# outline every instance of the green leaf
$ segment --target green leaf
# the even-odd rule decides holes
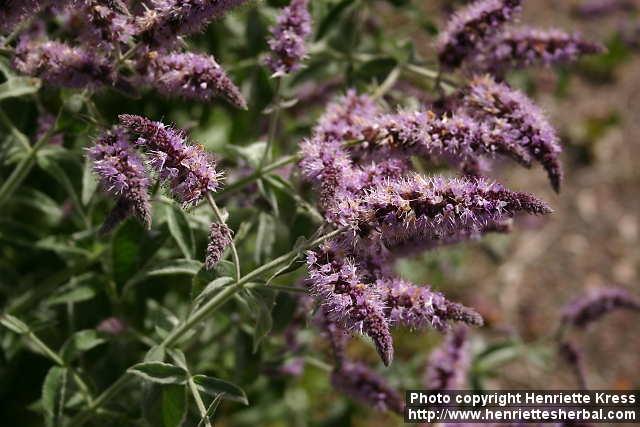
[[[194,300],[194,303],[196,306],[202,303],[219,290],[230,283],[234,282],[234,278],[226,276],[215,279],[211,282],[198,294]]]
[[[66,362],[71,362],[83,353],[106,342],[106,340],[95,330],[85,330],[74,333],[65,343],[60,350],[62,359]]]
[[[162,418],[164,427],[179,427],[184,423],[187,411],[187,402],[186,389],[184,386],[174,385],[170,385],[162,388]]]
[[[238,386],[230,382],[213,377],[202,375],[196,375],[192,378],[197,385],[199,390],[209,395],[214,396],[224,392],[224,399],[240,402],[248,406],[248,400],[245,392]]]
[[[67,173],[57,162],[57,161],[47,156],[41,155],[37,157],[37,162],[39,166],[59,183],[65,190],[77,208],[80,209],[82,205],[81,206],[80,200],[72,182]]]
[[[146,321],[151,323],[149,326],[154,328],[159,335],[164,338],[169,332],[179,324],[179,320],[171,311],[152,300],[147,300],[147,307],[148,315]]]
[[[234,155],[243,159],[253,168],[257,168],[263,156],[264,152],[266,148],[266,142],[262,141],[253,143],[247,146],[242,146],[230,145],[225,148],[230,152],[230,154]]]
[[[163,362],[165,357],[165,349],[163,346],[157,345],[153,347],[145,354],[144,360],[146,362]]]
[[[128,372],[138,376],[148,381],[160,384],[176,384],[181,385],[186,383],[188,373],[184,369],[168,363],[155,361],[140,363],[129,368]]]
[[[273,217],[263,212],[259,213],[259,222],[255,245],[254,258],[256,264],[260,264],[262,260],[267,258],[271,255],[274,243],[275,243],[275,237],[276,225]]]
[[[40,79],[29,77],[18,76],[9,78],[6,82],[0,84],[0,101],[8,98],[19,97],[30,94],[37,93],[41,86]]]
[[[153,277],[179,275],[190,275],[195,276],[200,270],[203,264],[201,261],[186,259],[176,259],[172,260],[167,260],[149,267],[132,277],[127,283],[127,287],[130,287],[147,279]]]
[[[42,395],[41,399],[46,425],[51,427],[55,427],[61,425],[62,411],[64,406],[67,378],[67,369],[59,366],[55,366],[50,369],[45,378],[42,388]]]
[[[345,11],[348,7],[354,3],[354,0],[343,0],[334,6],[320,22],[317,28],[316,41],[322,39],[332,26],[339,22],[339,18]]]
[[[49,297],[44,302],[46,305],[51,306],[60,304],[75,303],[89,300],[96,296],[97,292],[96,287],[97,276],[93,273],[90,273],[74,277],[66,284],[60,287]]]
[[[193,231],[189,225],[188,219],[184,211],[173,202],[166,210],[166,217],[169,231],[186,259],[194,259],[195,246]]]
[[[258,349],[261,343],[273,328],[273,320],[271,312],[275,302],[275,293],[270,290],[264,290],[261,292],[251,292],[247,291],[244,295],[248,297],[248,301],[252,305],[252,309],[255,314],[255,318],[256,322],[254,327],[253,344],[253,352],[255,353]]]
[[[30,332],[28,325],[23,322],[19,319],[9,314],[2,314],[0,317],[0,323],[8,329],[18,334],[26,334]]]

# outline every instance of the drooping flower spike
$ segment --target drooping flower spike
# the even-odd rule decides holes
[[[193,53],[166,53],[155,51],[151,51],[141,56],[138,62],[138,69],[142,74],[143,80],[146,84],[155,88],[163,95],[180,97],[191,100],[208,101],[216,97],[221,97],[240,109],[247,109],[247,104],[240,91],[228,76],[222,67],[218,64],[213,56]]]
[[[389,385],[385,379],[362,363],[356,362],[347,362],[342,364],[340,368],[334,370],[331,376],[331,382],[335,389],[355,400],[380,411],[392,411],[402,415],[404,409],[404,402],[402,396],[394,389]]]
[[[621,309],[640,311],[640,299],[623,288],[611,287],[609,288],[600,288],[590,292],[578,298],[563,308],[562,322],[566,324],[579,328],[584,328],[588,325],[598,320],[608,313]]]
[[[447,334],[441,345],[431,353],[426,368],[424,382],[425,387],[429,390],[435,391],[458,390],[464,388],[466,384],[466,378],[471,362],[467,328],[461,327],[457,327]]]
[[[311,17],[308,9],[309,5],[309,0],[292,0],[289,6],[284,8],[278,17],[277,24],[271,30],[271,36],[268,41],[271,53],[266,62],[273,74],[279,76],[288,74],[299,69],[302,61],[306,55],[306,40],[311,32]]]
[[[232,232],[229,227],[225,224],[215,222],[210,225],[209,234],[209,240],[206,253],[205,265],[208,270],[214,269],[221,259],[224,251],[232,242]]]
[[[478,47],[485,41],[499,31],[504,24],[513,20],[521,8],[522,0],[477,0],[455,13],[449,21],[437,40],[437,48],[439,59],[442,65],[449,68],[454,68],[460,66],[464,60],[477,51]]]
[[[111,230],[121,221],[132,215],[136,217],[149,229],[151,222],[151,212],[150,201],[148,192],[150,181],[146,173],[142,159],[129,142],[126,134],[122,129],[116,128],[106,132],[96,139],[95,143],[88,151],[88,155],[93,164],[93,170],[97,174],[104,189],[116,198],[117,204],[108,216],[101,230],[103,233]]]
[[[119,116],[120,124],[135,138],[136,144],[145,150],[150,161],[150,165],[157,171],[161,180],[167,182],[174,196],[185,205],[195,206],[206,196],[207,192],[214,192],[218,189],[222,175],[216,171],[215,162],[212,156],[204,150],[202,146],[189,144],[184,132],[167,126],[160,122],[156,122],[140,116],[124,114]]]
[[[151,6],[137,21],[137,35],[145,42],[154,47],[167,48],[175,44],[179,36],[193,34],[203,30],[208,23],[223,16],[232,9],[246,2],[248,0],[152,0]]]
[[[546,30],[528,27],[522,27],[507,30],[493,38],[474,58],[471,66],[476,72],[480,69],[495,74],[501,74],[510,69],[541,65],[548,66],[572,62],[584,55],[602,53],[606,49],[601,44],[588,41],[578,34],[571,34],[561,30],[555,29]]]
[[[531,157],[537,160],[546,170],[553,188],[558,192],[562,182],[563,172],[559,157],[562,151],[558,136],[541,109],[537,106],[523,93],[495,80],[488,75],[474,78],[468,87],[464,100],[467,113],[477,118],[498,132],[511,135],[514,141],[528,151]]]

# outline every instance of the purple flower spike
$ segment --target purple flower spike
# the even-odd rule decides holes
[[[117,198],[117,205],[108,216],[101,230],[104,233],[113,229],[117,224],[131,215],[136,216],[148,229],[151,224],[150,201],[148,193],[149,181],[141,158],[129,143],[125,133],[122,129],[117,128],[101,135],[95,142],[94,146],[88,150],[88,155],[92,162],[94,171],[98,176],[104,189]]]
[[[440,62],[446,67],[453,68],[460,66],[462,62],[478,48],[481,43],[494,34],[506,23],[512,20],[521,8],[521,0],[478,0],[454,14],[439,37],[437,43],[437,48]]]
[[[345,215],[345,225],[350,225],[358,241],[381,241],[391,250],[409,242],[413,244],[420,241],[430,244],[434,241],[446,240],[461,233],[481,232],[488,224],[501,222],[511,217],[518,212],[524,212],[532,214],[546,214],[552,211],[547,205],[530,194],[510,191],[495,183],[490,183],[482,179],[460,179],[428,178],[418,175],[398,180],[391,180],[367,192],[358,202],[358,206],[347,210],[340,206]],[[346,215],[353,215],[350,219]]]
[[[338,369],[334,370],[331,376],[332,385],[339,391],[345,394],[353,399],[373,408],[380,411],[392,411],[402,415],[404,408],[404,401],[400,394],[389,385],[385,379],[362,363],[352,362],[346,362]]]
[[[307,252],[307,263],[309,271],[309,281],[312,293],[318,298],[329,319],[347,330],[366,334],[371,338],[384,364],[389,366],[393,358],[393,344],[381,297],[375,286],[362,283],[355,266],[351,260],[343,258],[337,253],[334,242],[330,242],[315,252]]]
[[[73,88],[94,88],[114,82],[114,70],[112,65],[107,59],[97,56],[94,52],[77,47],[72,47],[63,43],[52,41],[41,42],[25,40],[18,45],[13,62],[16,69],[25,74],[41,78],[50,85]]]
[[[534,104],[526,95],[502,83],[498,83],[489,76],[475,78],[470,85],[465,100],[467,111],[493,128],[509,134],[537,160],[545,168],[554,189],[558,192],[560,188],[563,176],[562,168],[559,157],[562,149],[555,131],[539,107]]]
[[[330,344],[334,359],[337,365],[341,365],[345,359],[345,352],[347,343],[349,336],[345,330],[334,321],[330,320],[329,315],[324,307],[321,307],[317,312],[314,318],[314,323],[320,330],[322,335]]]
[[[474,59],[473,64],[474,70],[479,68],[495,74],[500,74],[510,68],[522,68],[540,64],[541,65],[548,66],[576,61],[579,57],[584,55],[601,53],[606,50],[601,44],[587,41],[578,34],[571,34],[555,29],[547,30],[525,27],[523,28],[510,29],[500,34],[488,43],[481,53]]]
[[[278,18],[277,24],[271,30],[271,38],[267,41],[271,50],[271,54],[266,61],[268,66],[274,74],[279,76],[288,74],[295,70],[299,69],[301,61],[306,57],[306,46],[305,39],[311,34],[311,17],[308,10],[309,0],[292,0],[290,5],[282,10]]]
[[[109,2],[94,0],[75,0],[73,6],[79,8],[80,13],[86,18],[86,26],[84,34],[87,38],[85,42],[89,41],[93,44],[97,44],[106,49],[112,49],[115,44],[120,43],[126,43],[134,33],[135,29],[131,18],[120,11],[118,6]]]
[[[582,296],[565,307],[563,311],[562,319],[564,323],[579,328],[583,328],[607,314],[618,309],[624,309],[640,311],[640,298],[633,295],[623,288],[600,288]]]
[[[214,192],[218,189],[222,175],[216,172],[214,158],[199,145],[188,145],[184,132],[168,127],[160,122],[155,122],[140,116],[124,114],[119,116],[120,122],[133,136],[138,138],[136,143],[148,151],[151,166],[158,172],[161,179],[169,183],[172,192],[182,204],[195,206],[202,200],[209,191]]]
[[[467,337],[467,330],[463,327],[459,327],[454,329],[446,336],[444,341],[439,348],[433,351],[429,359],[425,375],[425,385],[429,390],[440,391],[460,389],[464,387],[468,370],[471,362],[470,358],[469,345]]]
[[[178,36],[188,35],[202,31],[210,21],[220,18],[232,9],[246,2],[248,0],[152,0],[152,7],[142,16],[137,20],[138,34],[149,45],[165,48],[174,44]]]
[[[177,96],[192,100],[208,101],[215,97],[222,97],[235,106],[242,109],[247,109],[247,104],[240,91],[227,75],[223,68],[218,64],[212,56],[192,53],[175,53],[165,54],[154,51],[144,56],[139,62],[139,69],[144,72],[146,83],[154,87],[161,93],[167,96]]]
[[[205,264],[207,269],[210,270],[214,269],[221,259],[224,251],[232,242],[232,232],[226,224],[225,224],[215,222],[210,225],[209,234],[209,242],[207,248]]]
[[[414,329],[428,327],[432,327],[439,330],[445,330],[448,326],[448,321],[461,321],[474,326],[481,326],[483,322],[482,317],[473,310],[462,305],[446,300],[442,294],[432,291],[428,286],[416,286],[401,279],[391,279],[377,281],[377,287],[383,289],[386,314],[392,324],[398,324]]]

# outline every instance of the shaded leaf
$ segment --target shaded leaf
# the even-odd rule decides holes
[[[29,77],[16,76],[10,78],[5,82],[0,85],[0,100],[32,94],[38,92],[41,86],[41,82],[40,79]]]
[[[187,373],[184,369],[168,363],[155,361],[139,363],[128,369],[129,372],[142,378],[148,381],[160,384],[176,384],[180,385],[185,383],[187,379]]]
[[[66,362],[70,362],[72,361],[83,353],[105,342],[107,340],[100,336],[99,332],[95,330],[84,330],[75,333],[65,342],[60,351],[62,359]]]
[[[248,406],[248,400],[245,392],[238,386],[230,382],[216,378],[204,375],[196,375],[192,378],[197,385],[199,390],[211,396],[215,396],[221,393],[224,393],[224,399],[240,402]]]
[[[61,425],[62,410],[64,405],[67,377],[67,369],[59,366],[54,366],[48,372],[43,383],[41,400],[45,418],[46,425],[53,427]]]
[[[169,231],[186,259],[194,259],[195,246],[193,231],[189,225],[188,219],[184,211],[173,202],[166,210],[166,217]]]
[[[185,420],[187,411],[187,404],[186,389],[184,386],[174,385],[170,385],[162,388],[162,417],[164,427],[177,427],[183,424]]]
[[[23,322],[19,319],[9,314],[2,314],[0,317],[0,324],[1,324],[10,330],[18,334],[25,334],[30,332],[28,325]]]

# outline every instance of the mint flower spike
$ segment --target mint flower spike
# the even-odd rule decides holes
[[[117,202],[115,207],[108,216],[101,229],[102,234],[108,232],[123,220],[132,215],[139,219],[147,229],[151,227],[151,212],[150,199],[148,193],[150,182],[144,167],[143,160],[130,144],[124,131],[119,127],[101,134],[96,140],[93,146],[87,150],[87,154],[93,165],[93,169],[98,177],[103,188],[116,198]]]
[[[106,58],[100,56],[94,52],[80,47],[73,47],[57,41],[47,41],[31,40],[27,38],[19,42],[13,61],[14,67],[19,71],[30,76],[39,77],[47,83],[54,86],[73,88],[97,88],[101,86],[113,84],[115,80],[113,64]]]
[[[549,66],[566,63],[574,62],[584,55],[597,54],[607,50],[602,44],[587,40],[577,33],[572,34],[558,29],[543,29],[528,27],[520,27],[507,30],[488,41],[486,47],[474,57],[471,65],[475,70],[479,68],[494,74],[502,74],[509,69],[522,68],[538,65]]]
[[[207,247],[206,254],[205,265],[208,270],[213,270],[220,261],[224,251],[233,241],[231,229],[225,224],[215,222],[210,225],[209,234],[209,241]]]
[[[455,68],[461,65],[464,60],[477,51],[481,44],[496,33],[507,23],[513,20],[520,11],[522,0],[477,0],[455,13],[439,36],[436,45],[440,62],[444,66],[448,68]]]
[[[334,388],[355,400],[380,411],[392,411],[402,415],[404,409],[404,401],[402,396],[396,390],[392,388],[384,378],[368,367],[360,362],[349,362],[344,363],[338,368],[333,371],[331,375],[331,382]]]
[[[151,0],[151,7],[136,21],[137,34],[144,42],[152,46],[166,48],[175,44],[179,36],[192,34],[202,31],[208,23],[223,16],[232,9],[246,2],[248,0]]]
[[[146,150],[150,166],[157,172],[161,180],[167,183],[174,197],[186,206],[195,206],[206,196],[207,192],[215,192],[220,186],[222,174],[217,172],[215,161],[212,155],[206,152],[201,145],[193,145],[188,143],[184,131],[175,129],[141,116],[124,114],[119,116],[120,123],[134,139],[137,145]]]
[[[424,384],[427,389],[435,391],[458,390],[464,388],[471,361],[467,329],[461,326],[454,329],[446,335],[441,345],[431,353],[426,367]]]
[[[288,74],[299,69],[302,61],[306,57],[307,51],[306,40],[311,33],[311,17],[308,10],[309,0],[291,0],[290,6],[284,8],[278,17],[277,24],[271,28],[271,36],[268,41],[269,46],[272,54],[266,60],[266,64],[275,76],[280,76]]]
[[[393,345],[388,322],[384,314],[384,305],[377,288],[371,284],[363,283],[354,261],[347,258],[342,258],[342,251],[339,244],[331,240],[316,251],[307,252],[307,262],[311,292],[319,301],[329,320],[335,322],[341,327],[351,332],[363,333],[371,338],[382,361],[387,366],[391,364],[393,357]]]
[[[356,206],[340,205],[338,217],[343,218],[344,225],[351,228],[356,245],[365,245],[372,241],[380,241],[390,250],[408,243],[424,242],[428,244],[462,233],[481,232],[487,225],[502,222],[520,212],[532,214],[547,214],[552,212],[548,205],[531,194],[510,191],[498,184],[475,178],[446,179],[441,177],[425,177],[418,174],[401,179],[391,180],[370,190],[356,202]]]
[[[114,2],[95,0],[71,0],[73,8],[78,8],[86,20],[86,28],[82,35],[84,43],[97,44],[101,48],[108,50],[112,49],[119,43],[127,43],[135,32],[133,19],[122,12],[121,7],[127,7],[123,4],[114,4]]]
[[[0,3],[0,34],[6,34],[10,32],[30,14],[35,13],[40,10],[43,2],[42,0],[5,0]]]
[[[418,286],[401,279],[393,278],[391,279],[379,279],[376,283],[377,288],[381,289],[385,306],[385,314],[393,326],[400,325],[413,329],[431,327],[441,331],[447,330],[450,322],[462,322],[474,326],[480,326],[484,323],[482,317],[475,311],[460,304],[449,301],[440,293],[432,290],[427,286]]]
[[[152,51],[139,58],[138,69],[143,75],[143,81],[156,89],[162,94],[170,97],[175,96],[190,100],[209,101],[218,97],[223,98],[236,107],[242,109],[247,109],[247,104],[241,92],[228,76],[223,68],[218,64],[213,56],[188,52],[184,53],[167,53]]]
[[[640,311],[640,299],[632,294],[624,288],[614,287],[609,288],[601,288],[593,290],[575,300],[563,308],[562,323],[579,328],[584,328],[588,325],[598,320],[607,314],[616,310],[623,309],[636,311]]]
[[[555,191],[559,193],[563,178],[563,173],[560,157],[562,150],[557,134],[542,110],[529,99],[526,95],[519,91],[511,88],[506,84],[496,82],[490,75],[474,78],[466,90],[464,101],[466,112],[484,123],[490,128],[512,135],[513,140],[527,151],[536,160],[543,166]]]

